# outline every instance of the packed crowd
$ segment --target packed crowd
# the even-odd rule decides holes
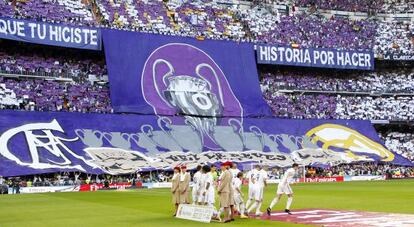
[[[109,88],[105,85],[87,83],[65,82],[61,82],[52,80],[38,79],[30,79],[8,78],[0,77],[0,109],[12,109],[34,111],[64,111],[90,113],[111,113],[112,109],[110,103],[109,92]]]
[[[307,167],[305,173],[306,177],[321,177],[344,176],[362,176],[366,175],[377,176],[385,176],[388,178],[393,178],[414,177],[414,167],[409,167],[390,165],[385,164],[369,163],[357,163],[355,164],[343,164],[327,168],[313,167]]]
[[[384,93],[410,93],[414,92],[414,71],[410,68],[406,69],[402,68],[395,70],[381,70],[374,72],[357,72],[340,70],[336,71],[331,70],[327,71],[321,70],[316,70],[312,71],[308,70],[294,69],[288,68],[286,69],[282,69],[271,72],[263,72],[261,76],[262,78],[262,89],[266,91],[275,92],[279,90],[292,90],[315,91],[346,92]]]
[[[96,26],[97,24],[89,7],[80,0],[30,0],[26,1],[6,0],[0,0],[0,16],[14,17],[18,18],[35,20],[40,21],[55,22],[88,26]]]
[[[414,162],[414,134],[411,132],[406,132],[393,131],[389,132],[385,132],[380,134],[380,135],[382,139],[385,143],[386,147],[391,150]]]
[[[183,1],[136,1],[130,0],[122,1],[114,0],[92,1],[88,3],[77,0],[64,1],[60,0],[41,0],[19,1],[0,0],[0,16],[12,16],[37,20],[92,26],[99,26],[147,32],[191,37],[260,42],[264,42],[285,45],[295,44],[304,47],[318,47],[348,49],[374,49],[379,55],[400,54],[412,54],[413,50],[411,40],[412,34],[411,25],[400,22],[380,22],[369,19],[361,20],[355,20],[333,16],[329,18],[316,14],[299,13],[282,14],[272,8],[259,4],[247,9],[240,7],[221,4],[211,0]],[[325,8],[347,8],[364,11],[365,7],[374,8],[378,5],[386,7],[390,10],[396,9],[403,5],[410,9],[414,4],[401,0],[394,0],[374,1],[364,0],[354,1],[342,0],[328,1],[300,0],[295,3],[301,6],[316,5]]]
[[[84,51],[79,51],[64,49],[65,54],[62,56],[62,49],[32,45],[27,45],[20,43],[5,41],[0,41],[0,73],[5,74],[11,74],[31,76],[38,76],[58,78],[67,78],[79,82],[85,82],[89,79],[96,80],[104,80],[107,76],[106,64],[102,55],[95,53],[91,53]]]
[[[328,9],[346,11],[356,12],[387,13],[405,13],[414,11],[414,6],[411,1],[407,0],[332,0],[328,1],[322,0],[296,0],[295,2],[298,6],[307,7],[315,7],[319,9]]]
[[[414,55],[414,43],[413,45],[414,37],[414,27],[412,23],[408,22],[402,22],[394,21],[392,22],[378,22],[377,30],[375,38],[374,52],[385,58],[390,55],[403,56],[410,56]]]
[[[264,97],[272,108],[276,116],[290,118],[306,119],[310,118],[327,119],[358,119],[379,120],[402,121],[410,121],[414,120],[414,98],[410,95],[413,91],[414,85],[412,82],[413,73],[411,69],[403,69],[399,71],[389,70],[383,70],[378,72],[362,73],[358,72],[328,71],[316,71],[294,70],[290,69],[284,70],[278,70],[274,72],[263,72],[262,77],[261,84]],[[332,72],[337,75],[334,78]],[[385,92],[388,96],[382,96]],[[405,93],[405,97],[400,95]]]
[[[330,18],[318,15],[309,15],[300,13],[292,15],[279,16],[259,7],[240,12],[241,16],[252,32],[253,40],[259,42],[273,43],[283,45],[296,44],[302,47],[335,48],[340,49],[373,49],[374,39],[376,31],[376,22],[369,20],[363,20],[357,21],[344,18],[338,18],[333,16]]]
[[[14,42],[0,41],[0,78],[0,109],[13,109],[39,111],[58,111],[87,112],[108,113],[112,112],[109,95],[109,89],[107,83],[107,74],[105,62],[103,56],[99,54],[65,49],[65,54],[61,55],[61,49],[32,45],[27,45]]]
[[[284,118],[305,119],[352,119],[375,120],[404,121],[414,121],[414,100],[412,96],[406,97],[402,96],[396,97],[383,97],[361,96],[337,95],[315,94],[301,94],[265,93],[265,98],[273,110],[275,116]]]

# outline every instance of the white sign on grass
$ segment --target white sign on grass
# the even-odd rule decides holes
[[[195,221],[201,222],[208,223],[210,222],[215,208],[211,207],[185,204],[180,204],[177,213],[177,218]]]

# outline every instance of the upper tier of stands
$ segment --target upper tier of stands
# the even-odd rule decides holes
[[[278,1],[279,5],[286,2],[288,10],[281,12],[268,5],[253,3],[251,7],[237,7],[237,5],[224,5],[211,0],[186,1],[185,3],[176,3],[182,1],[168,1],[156,0],[150,1],[122,0],[72,0],[68,1],[60,0],[0,0],[0,16],[26,18],[34,20],[58,22],[90,26],[98,26],[191,37],[219,39],[229,39],[239,41],[265,42],[286,45],[296,44],[303,47],[317,47],[347,49],[374,49],[380,57],[389,54],[413,54],[412,40],[413,34],[412,24],[407,22],[379,21],[372,19],[354,19],[333,16],[327,17],[317,13],[299,12],[291,4],[284,1]],[[314,3],[324,8],[329,8],[356,11],[365,11],[366,7],[380,5],[384,10],[400,8],[401,2],[389,0],[379,1],[363,0],[355,1],[341,0],[329,1],[299,0],[295,3],[303,7]],[[406,7],[411,7],[412,3],[406,3]]]

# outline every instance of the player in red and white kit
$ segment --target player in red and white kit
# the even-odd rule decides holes
[[[285,212],[289,214],[291,214],[290,209],[291,204],[293,200],[293,192],[290,186],[290,183],[292,183],[294,178],[297,173],[298,167],[299,169],[298,164],[294,164],[285,172],[279,184],[278,185],[277,191],[277,195],[272,201],[270,205],[267,209],[267,214],[270,215],[272,209],[277,203],[280,199],[283,194],[286,194],[288,197]]]

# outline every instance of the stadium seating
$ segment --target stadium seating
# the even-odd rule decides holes
[[[249,26],[255,41],[260,42],[273,43],[285,45],[296,44],[302,47],[317,47],[346,49],[372,49],[374,43],[372,37],[375,37],[375,23],[369,20],[354,21],[352,20],[332,17],[328,18],[321,16],[312,16],[304,14],[300,14],[283,16],[272,15],[272,13],[263,9],[255,8],[242,12],[242,18]]]
[[[296,5],[304,7],[315,7],[319,9],[334,10],[346,11],[357,12],[366,12],[389,13],[402,13],[413,12],[414,6],[411,1],[405,0],[379,0],[375,1],[369,0],[332,0],[328,1],[322,0],[298,0],[294,2]]]
[[[189,1],[180,5],[174,9],[173,25],[178,34],[183,34],[186,36],[193,36],[191,37],[204,36],[216,39],[224,39],[229,38],[238,39],[244,37],[244,31],[242,31],[242,26],[240,22],[235,19],[235,11],[230,8],[220,6],[214,2],[205,1],[201,1],[201,5],[199,1]]]
[[[297,44],[302,47],[319,47],[347,49],[373,49],[381,56],[389,54],[412,54],[411,25],[398,22],[373,21],[368,19],[358,21],[344,18],[318,16],[299,13],[284,15],[260,4],[255,4],[249,9],[232,7],[220,4],[215,1],[204,0],[176,3],[180,1],[171,1],[165,4],[163,0],[149,1],[121,1],[109,0],[97,1],[96,5],[84,3],[79,0],[59,1],[40,0],[18,1],[14,8],[10,2],[4,0],[0,1],[1,16],[16,16],[22,18],[82,25],[99,26],[155,33],[194,37],[203,37],[215,39],[231,39],[236,40],[273,43],[285,45]],[[353,9],[352,11],[365,11],[367,7],[373,7],[371,1],[364,0],[356,1],[339,0],[333,1],[318,1],[300,0],[295,3],[304,6],[314,3],[330,9]],[[388,0],[384,6],[388,9],[399,8],[400,3],[409,7],[413,6],[398,1]]]
[[[40,47],[32,45],[16,44],[12,45],[8,42],[0,42],[0,109],[11,109],[45,111],[60,111],[89,112],[108,113],[112,112],[109,95],[109,90],[105,81],[107,81],[107,74],[103,56],[92,53],[78,52],[75,50],[66,50],[64,55],[61,54],[60,49]]]
[[[35,20],[55,22],[59,22],[71,24],[82,25],[95,26],[97,22],[95,22],[91,11],[79,0],[53,0],[55,1],[47,0],[28,0],[26,1],[17,1],[15,12],[18,17]]]
[[[37,76],[61,78],[68,78],[79,81],[84,81],[91,76],[99,80],[100,80],[107,75],[105,63],[103,57],[90,54],[80,53],[73,50],[65,50],[65,55],[60,54],[59,49],[38,47],[30,45],[9,45],[9,42],[0,43],[0,73],[7,74]]]
[[[83,112],[109,113],[112,112],[109,96],[109,89],[103,85],[84,83],[82,84],[39,79],[15,79],[0,77],[0,109],[11,109],[37,111],[60,111]]]
[[[379,93],[410,93],[414,92],[414,80],[413,82],[414,70],[401,68],[397,70],[384,70],[375,72],[371,72],[333,71],[328,72],[319,70],[312,71],[306,70],[277,70],[273,72],[266,72],[262,73],[262,86],[266,86],[266,90],[273,89],[273,91],[282,90],[322,91],[323,92],[329,91],[336,92],[352,92]]]
[[[0,16],[4,16],[11,17],[14,15],[14,10],[10,3],[6,0],[0,0]]]
[[[276,116],[283,117],[305,119],[313,118],[332,119],[338,118],[343,119],[389,120],[396,121],[410,121],[414,120],[414,100],[412,96],[379,96],[380,94],[387,93],[393,94],[400,93],[406,94],[413,92],[413,86],[411,83],[412,71],[407,74],[402,73],[369,73],[368,75],[346,74],[342,77],[333,77],[329,73],[323,72],[319,73],[302,71],[297,72],[293,70],[289,70],[285,73],[281,71],[276,72],[274,76],[270,73],[265,73],[262,79],[262,90],[266,99],[272,108]],[[385,75],[396,75],[395,77]],[[292,94],[291,91],[297,91]]]
[[[414,162],[414,134],[412,133],[407,133],[391,131],[392,132],[380,134],[382,138],[385,143],[386,147],[409,159]]]
[[[414,50],[412,36],[413,38],[413,33],[412,29],[414,28],[412,23],[404,22],[399,22],[396,21],[392,22],[378,22],[377,32],[374,50],[377,54],[384,55],[414,55]]]
[[[163,33],[171,33],[171,28],[163,2],[159,0],[153,1],[131,1],[133,0],[123,1],[104,0],[97,2],[98,8],[103,18],[101,18],[104,25],[114,28],[124,28],[134,30]]]

